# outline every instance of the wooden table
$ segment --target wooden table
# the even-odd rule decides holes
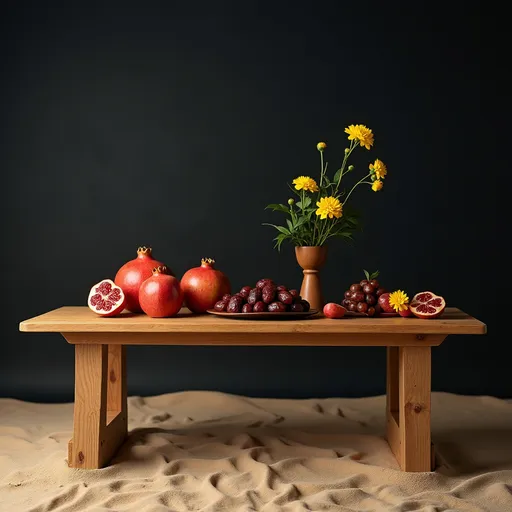
[[[387,440],[403,471],[430,471],[433,466],[430,424],[431,406],[431,347],[440,345],[449,334],[486,334],[485,324],[455,308],[447,308],[441,319],[423,320],[412,318],[375,318],[355,317],[338,320],[327,319],[320,315],[301,320],[237,320],[208,315],[193,315],[184,308],[176,318],[153,319],[143,315],[124,314],[111,318],[101,318],[85,307],[63,307],[20,323],[20,330],[26,332],[59,332],[71,344],[75,345],[75,396],[73,437],[68,444],[68,465],[77,468],[99,468],[107,465],[127,435],[126,345],[239,345],[260,346],[275,345],[298,346],[387,346]]]

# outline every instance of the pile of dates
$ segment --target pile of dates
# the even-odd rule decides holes
[[[275,313],[288,312],[306,312],[310,310],[310,306],[309,302],[302,298],[296,289],[289,289],[283,285],[276,285],[272,279],[265,278],[258,281],[254,287],[248,286],[242,287],[240,291],[232,295],[226,294],[215,304],[214,309],[219,312],[238,313],[277,312]]]

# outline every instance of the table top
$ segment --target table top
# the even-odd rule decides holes
[[[197,315],[183,308],[177,317],[157,319],[140,314],[123,313],[119,316],[107,318],[96,315],[86,306],[66,306],[21,322],[19,328],[24,332],[95,333],[138,333],[213,334],[273,334],[277,335],[304,334],[328,335],[349,334],[373,335],[392,334],[450,335],[455,334],[486,334],[486,325],[473,317],[456,308],[448,307],[440,318],[425,320],[414,318],[391,317],[383,318],[357,317],[347,317],[337,320],[329,319],[320,314],[302,320],[250,320],[234,319],[207,314]]]

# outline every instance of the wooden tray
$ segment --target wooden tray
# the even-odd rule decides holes
[[[210,309],[206,311],[213,315],[233,319],[260,320],[278,320],[295,319],[295,320],[307,318],[317,314],[319,310],[312,309],[307,312],[263,312],[237,313],[219,312],[213,309]]]

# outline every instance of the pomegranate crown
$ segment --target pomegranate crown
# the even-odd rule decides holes
[[[203,265],[207,265],[212,266],[215,262],[215,260],[211,258],[202,258],[201,260],[201,264]]]
[[[139,248],[138,246],[137,253],[139,255],[151,255],[152,251],[152,249],[151,247],[141,246]]]
[[[168,274],[168,268],[164,265],[162,266],[158,266],[153,269],[153,273],[156,274]]]

